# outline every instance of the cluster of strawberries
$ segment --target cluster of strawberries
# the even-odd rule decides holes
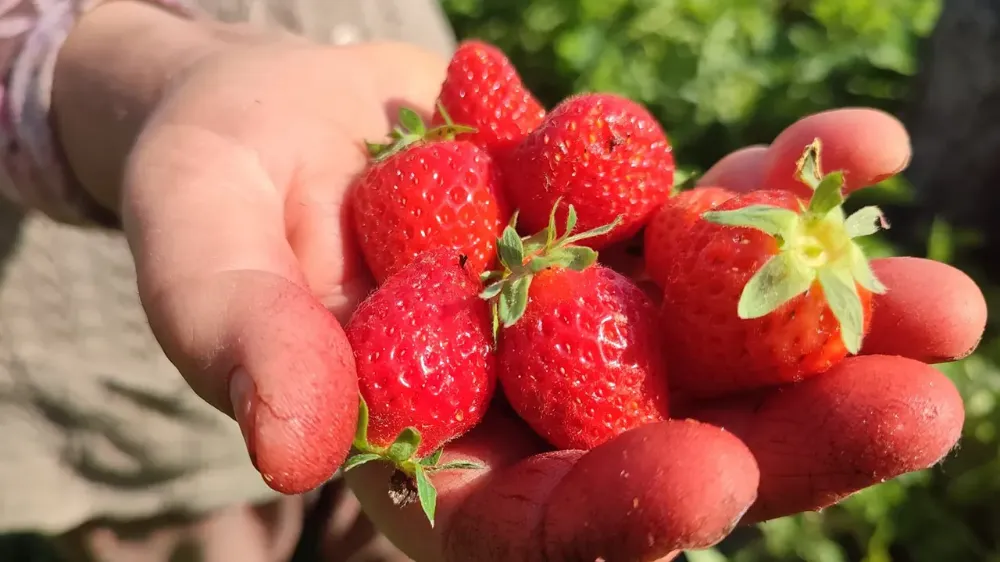
[[[345,470],[373,460],[391,462],[405,478],[401,498],[416,496],[433,522],[435,491],[426,475],[437,470],[476,467],[467,463],[439,464],[442,446],[481,422],[499,385],[509,405],[536,432],[557,449],[589,449],[642,424],[669,419],[671,400],[677,396],[707,398],[803,379],[824,372],[860,347],[871,318],[871,295],[884,290],[855,239],[876,232],[883,218],[874,206],[844,216],[845,177],[822,171],[819,140],[803,146],[797,168],[772,184],[783,188],[738,195],[718,187],[700,187],[674,194],[674,158],[666,133],[642,105],[612,94],[585,94],[566,99],[548,113],[522,84],[513,66],[496,47],[467,41],[453,55],[431,124],[404,108],[387,144],[368,144],[372,163],[356,182],[350,201],[358,240],[378,287],[359,307],[345,329],[355,355],[362,399],[358,432]],[[642,252],[643,268],[612,267],[610,258],[636,248]]]

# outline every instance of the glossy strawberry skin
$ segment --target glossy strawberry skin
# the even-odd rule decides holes
[[[368,438],[371,445],[387,447],[405,427],[415,427],[421,434],[422,440],[416,456],[421,457],[435,451],[448,441],[466,432],[479,422],[486,411],[496,385],[495,355],[492,350],[491,318],[488,303],[477,296],[482,287],[477,277],[462,266],[460,256],[452,250],[440,249],[424,254],[389,279],[360,305],[346,327],[347,336],[355,355],[360,391],[369,408]]]
[[[687,234],[700,219],[702,214],[737,195],[722,187],[697,187],[677,194],[670,199],[653,215],[644,232],[644,243],[643,247],[646,272],[661,288],[675,258],[674,254],[679,241]]]
[[[797,382],[826,371],[847,355],[835,317],[826,302],[818,283],[814,283],[808,292],[793,299],[768,315],[757,319],[742,320],[737,315],[738,302],[743,289],[752,276],[778,249],[773,238],[755,229],[723,226],[700,220],[678,246],[670,272],[665,281],[662,311],[665,347],[671,363],[671,386],[690,396],[708,398],[778,384]],[[767,205],[799,211],[800,200],[793,194],[785,191],[756,191],[730,199],[714,208],[719,211],[738,209],[752,205]],[[863,306],[866,332],[871,318],[871,292],[857,286]]]
[[[624,220],[609,234],[587,240],[584,244],[596,249],[630,238],[641,228],[651,214],[669,198],[674,176],[674,161],[671,147],[661,127],[646,109],[631,100],[610,94],[585,94],[566,99],[549,113],[543,123],[514,150],[509,161],[504,162],[504,170],[511,179],[507,191],[510,202],[520,211],[520,225],[525,233],[537,232],[546,226],[553,205],[561,198],[559,221],[564,220],[568,204],[573,204],[579,216],[578,228],[582,231],[609,224],[619,216]]]
[[[603,266],[593,266],[581,272],[559,269],[545,271],[534,276],[526,313],[516,324],[501,331],[498,374],[505,395],[516,412],[540,435],[556,447],[566,449],[590,449],[631,428],[668,418],[667,371],[661,348],[657,309],[641,290],[625,277]]]
[[[355,232],[368,266],[377,282],[381,282],[411,262],[422,252],[441,247],[451,248],[466,255],[471,271],[482,272],[495,258],[495,241],[509,217],[498,167],[488,153],[466,141],[443,141],[417,144],[383,161],[373,163],[355,184],[351,199]]]
[[[497,47],[478,41],[465,41],[459,45],[449,64],[438,102],[443,106],[454,123],[476,128],[476,132],[461,137],[486,149],[495,156],[502,158],[528,134],[540,124],[545,114],[544,108],[524,85],[511,61]],[[431,124],[436,126],[444,124],[445,120],[438,109]]]

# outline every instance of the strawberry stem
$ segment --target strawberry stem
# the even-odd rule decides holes
[[[434,128],[428,128],[421,118],[414,110],[404,107],[400,108],[398,119],[399,124],[394,127],[389,136],[389,143],[380,143],[365,141],[366,147],[370,156],[374,162],[381,162],[411,146],[422,142],[454,140],[458,135],[477,132],[475,128],[467,126],[455,124],[439,104],[445,124]]]
[[[407,489],[415,487],[417,497],[428,520],[433,528],[436,509],[437,491],[428,476],[432,473],[444,470],[473,469],[483,469],[484,465],[466,461],[454,461],[439,465],[443,452],[443,447],[422,458],[415,457],[421,442],[420,432],[416,428],[410,427],[404,428],[388,447],[377,447],[368,441],[368,427],[370,419],[369,409],[364,398],[359,396],[359,412],[357,428],[353,442],[353,452],[346,460],[342,467],[345,472],[373,461],[379,461],[392,465],[403,478],[390,491],[390,495],[399,498],[401,505],[412,499]],[[406,488],[398,491],[396,487]]]
[[[497,240],[497,251],[501,269],[484,272],[480,278],[487,284],[480,297],[490,301],[493,312],[493,328],[495,339],[501,327],[508,328],[518,321],[526,310],[530,286],[534,275],[550,268],[566,268],[581,272],[597,261],[598,253],[589,247],[574,245],[580,241],[606,234],[619,225],[622,217],[618,217],[609,224],[576,234],[571,234],[579,219],[573,204],[568,206],[564,233],[559,236],[555,217],[561,201],[557,200],[551,210],[547,227],[534,235],[522,237],[516,231],[517,212]]]
[[[873,293],[883,293],[885,288],[874,275],[866,257],[855,239],[872,234],[888,226],[881,211],[876,207],[865,207],[846,218],[842,206],[846,198],[843,194],[844,176],[840,171],[823,174],[821,166],[821,142],[817,137],[805,150],[797,165],[796,178],[814,191],[810,199],[799,211],[765,205],[755,205],[729,211],[709,211],[702,216],[705,220],[726,226],[753,228],[772,236],[778,244],[778,252],[757,271],[744,288],[738,306],[738,316],[743,319],[758,318],[767,315],[794,298],[810,290],[818,283],[831,310],[839,323],[841,340],[852,355],[860,350],[864,328],[864,311],[857,285]]]

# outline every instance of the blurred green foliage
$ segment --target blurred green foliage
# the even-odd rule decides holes
[[[752,143],[766,143],[800,116],[834,107],[865,105],[900,114],[918,66],[920,41],[931,33],[942,4],[937,0],[443,0],[458,36],[484,39],[507,51],[531,89],[550,107],[571,93],[594,91],[618,92],[643,102],[660,119],[674,144],[679,164],[687,171],[702,171],[727,152]],[[716,549],[687,554],[691,562],[910,562],[1000,561],[1000,366],[1000,333],[992,324],[978,352],[968,359],[939,367],[953,379],[967,402],[967,421],[961,446],[938,467],[871,488],[824,512],[790,517],[738,532]],[[955,263],[981,282],[992,309],[1000,305],[1000,290],[981,279],[975,264],[961,261],[963,246],[977,240],[938,220],[913,247],[896,247],[883,238],[869,242],[873,255],[920,252],[940,261]],[[861,196],[854,204],[878,202],[905,214],[910,197],[906,180],[895,178]]]
[[[917,70],[916,42],[930,33],[938,15],[940,0],[447,0],[443,2],[460,37],[484,38],[507,52],[537,95],[549,106],[572,93],[590,91],[618,92],[645,103],[663,123],[677,148],[679,160],[687,166],[705,167],[734,147],[771,140],[780,130],[799,116],[829,107],[868,104],[896,111],[904,100],[908,77]]]

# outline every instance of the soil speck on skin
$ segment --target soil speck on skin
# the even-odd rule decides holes
[[[415,482],[412,477],[399,470],[395,470],[390,479],[389,495],[393,503],[397,507],[402,507],[418,500],[418,494]]]

